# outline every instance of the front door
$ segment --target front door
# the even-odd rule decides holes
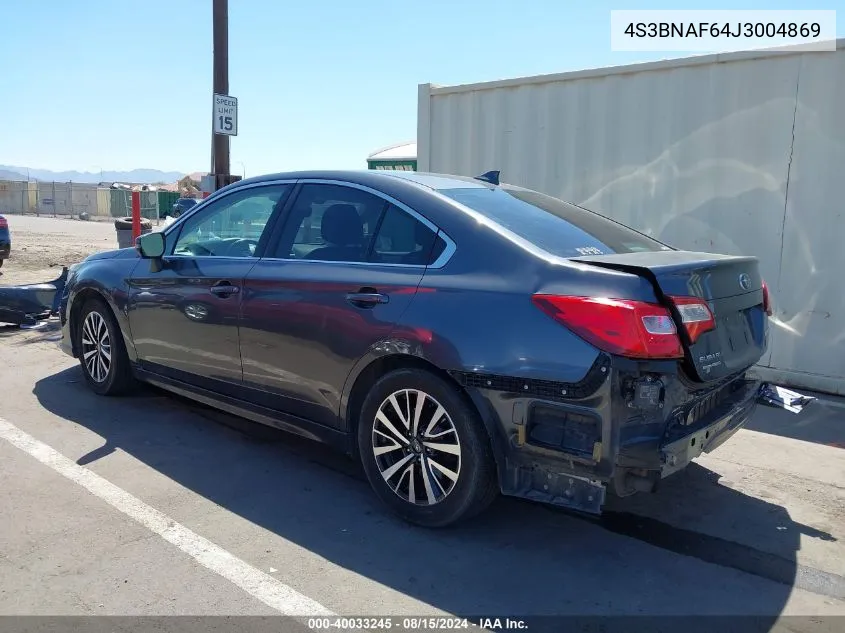
[[[273,223],[294,184],[277,183],[258,187],[237,189],[199,209],[174,228],[176,235],[168,234],[168,249],[159,272],[143,261],[137,266],[130,281],[128,312],[131,331],[142,368],[208,389],[225,389],[226,385],[239,385],[243,379],[239,350],[238,320],[245,278],[257,261]]]
[[[408,210],[402,209],[375,193],[346,185],[305,183],[292,203],[276,246],[247,273],[241,320],[241,351],[245,385],[260,404],[329,426],[341,426],[338,418],[342,388],[355,363],[379,343],[388,344],[395,325],[414,297],[437,239],[436,233]]]

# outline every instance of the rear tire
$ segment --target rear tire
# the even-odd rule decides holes
[[[375,493],[393,512],[408,522],[427,527],[444,527],[472,517],[487,508],[499,493],[495,463],[489,438],[477,413],[465,400],[455,386],[427,371],[416,369],[399,369],[386,374],[372,387],[361,408],[357,437],[360,456],[365,473]]]
[[[131,369],[122,334],[111,310],[105,302],[99,299],[88,299],[82,308],[76,330],[76,344],[83,373],[89,386],[96,394],[109,396],[125,394],[134,386],[135,381]]]

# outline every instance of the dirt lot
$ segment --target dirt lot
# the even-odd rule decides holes
[[[92,253],[117,247],[117,239],[113,223],[109,221],[84,221],[61,218],[7,215],[12,241],[11,258],[5,261],[0,271],[0,285],[12,285],[48,281],[57,277],[61,272],[61,266],[75,263]]]
[[[259,432],[256,426],[152,389],[124,398],[99,398],[87,388],[77,362],[58,351],[56,321],[37,329],[0,328],[0,363],[4,396],[0,425],[0,615],[47,614],[74,615],[422,615],[465,614],[486,617],[548,616],[529,625],[531,631],[567,629],[566,615],[755,615],[763,618],[732,629],[724,620],[656,621],[667,630],[745,630],[838,631],[845,610],[845,400],[823,396],[800,415],[764,407],[726,444],[666,481],[656,494],[611,501],[604,519],[590,520],[536,504],[503,498],[481,517],[459,529],[434,531],[413,528],[393,518],[378,504],[355,464],[315,444],[280,433]],[[3,267],[2,284],[42,281],[58,274],[49,264],[73,263],[88,253],[117,246],[112,224],[11,216],[14,258]]]

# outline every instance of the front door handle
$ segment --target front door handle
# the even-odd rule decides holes
[[[210,288],[210,292],[218,296],[225,297],[229,296],[233,294],[237,294],[240,290],[240,288],[231,284],[228,282],[219,282]]]
[[[346,295],[346,300],[353,305],[364,308],[371,308],[378,304],[386,304],[389,300],[388,296],[377,292],[358,292],[354,293],[350,293]]]

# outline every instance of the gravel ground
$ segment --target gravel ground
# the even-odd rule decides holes
[[[113,223],[109,221],[83,221],[65,218],[46,218],[42,217],[7,215],[12,241],[11,258],[5,261],[0,269],[0,285],[12,285],[50,281],[61,273],[61,266],[77,263],[92,253],[117,248],[117,239]]]

